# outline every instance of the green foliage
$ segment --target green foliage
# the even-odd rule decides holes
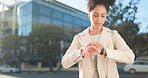
[[[48,62],[46,63],[51,63],[49,62],[54,61],[52,60],[57,58],[55,57],[59,57],[61,53],[59,52],[61,52],[60,49],[61,45],[60,47],[60,41],[62,40],[64,41],[68,39],[69,38],[69,34],[67,32],[66,33],[62,27],[60,27],[52,25],[40,25],[42,26],[38,26],[34,27],[28,38],[28,41],[32,42],[31,43],[33,52],[35,52],[39,55],[43,57],[44,57],[44,59]]]
[[[19,51],[19,46],[21,38],[22,37],[20,37],[16,35],[10,35],[9,37],[5,38],[2,42],[3,45],[2,48],[5,53],[4,57],[6,58],[10,58],[12,54],[16,53],[17,51],[18,49]]]
[[[135,23],[136,17],[135,16],[137,12],[137,8],[138,10],[137,5],[138,5],[140,0],[131,0],[127,3],[129,4],[122,4],[124,3],[123,0],[117,0],[118,2],[116,5],[111,8],[110,9],[108,14],[108,18],[107,21],[111,27],[116,27],[120,24],[126,23],[127,22],[131,22]]]
[[[139,33],[133,41],[134,45],[135,45],[134,48],[136,49],[135,54],[136,52],[136,56],[144,56],[148,55],[148,44],[147,46],[148,42],[148,33],[141,33],[140,35]]]
[[[113,6],[109,12],[107,23],[109,24],[108,27],[110,27],[112,29],[118,30],[118,31],[125,40],[132,50],[133,50],[137,57],[138,56],[144,54],[140,52],[143,51],[144,53],[144,49],[145,50],[147,49],[142,47],[147,47],[145,46],[146,40],[145,42],[146,38],[140,38],[142,37],[139,33],[139,28],[140,22],[134,22],[138,19],[136,18],[137,8],[138,10],[137,5],[139,4],[140,0],[131,0],[127,3],[129,4],[123,5],[123,0],[119,0],[121,1],[118,0],[118,2],[115,6]],[[147,54],[145,53],[145,55],[148,55],[148,52]]]
[[[2,50],[3,54],[4,54],[2,59],[1,60],[1,61],[5,61],[7,63],[5,64],[10,64],[16,66],[20,66],[20,65],[22,58],[23,54],[21,53],[23,53],[20,48],[22,47],[20,45],[22,41],[22,37],[20,36],[14,35],[10,35],[10,36],[5,38],[5,39],[2,40]]]
[[[124,38],[126,38],[126,36],[130,34],[134,35],[134,36],[138,34],[139,30],[139,24],[141,23],[137,22],[135,24],[136,18],[135,16],[137,12],[137,5],[139,2],[139,0],[134,0],[128,1],[130,2],[126,5],[123,5],[123,0],[121,0],[118,2],[119,3],[112,7],[112,8],[109,12],[107,23],[108,21],[109,25],[108,25],[111,29],[115,29],[119,31]]]

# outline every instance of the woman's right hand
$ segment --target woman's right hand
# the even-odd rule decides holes
[[[82,56],[86,57],[90,56],[94,56],[98,54],[100,54],[101,50],[103,47],[99,42],[94,42],[96,43],[89,43],[84,46],[82,50]]]

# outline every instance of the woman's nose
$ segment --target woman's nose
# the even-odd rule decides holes
[[[98,16],[97,19],[97,21],[101,21],[101,16]]]

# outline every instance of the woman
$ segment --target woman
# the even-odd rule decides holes
[[[104,23],[106,19],[109,6],[111,6],[114,4],[115,0],[89,0],[87,5],[88,11],[88,16],[90,20],[91,24],[92,25],[80,33],[75,36],[69,48],[66,52],[64,56],[62,58],[62,64],[64,68],[68,68],[77,63],[79,64],[79,78],[119,78],[116,62],[128,63],[127,64],[133,63],[135,56],[133,52],[128,46],[123,39],[116,30],[112,30],[103,26]]]

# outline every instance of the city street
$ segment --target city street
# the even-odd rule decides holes
[[[47,72],[41,73],[42,72],[39,73],[35,72],[31,72],[29,73],[30,72],[25,72],[13,74],[8,73],[2,74],[0,74],[0,78],[78,78],[78,72],[76,71],[65,71],[61,72]],[[139,73],[132,75],[127,73],[121,72],[120,73],[120,78],[148,78],[148,73]]]

